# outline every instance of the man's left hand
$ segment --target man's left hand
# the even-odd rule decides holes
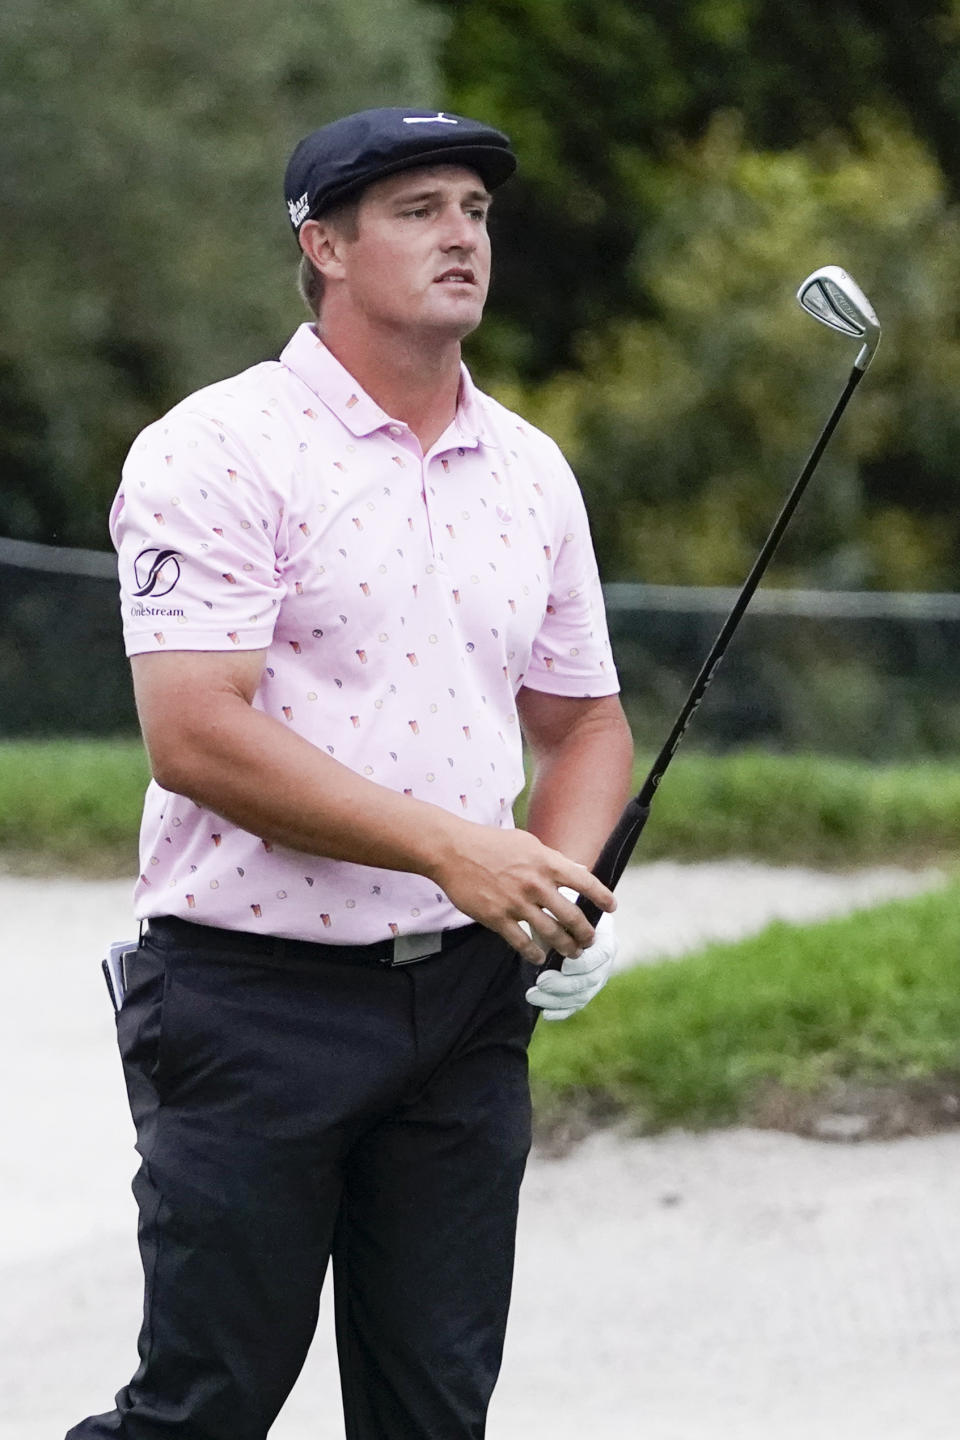
[[[613,916],[604,912],[596,925],[594,942],[577,957],[564,959],[561,970],[549,970],[540,975],[536,984],[526,991],[526,999],[532,1005],[542,1010],[544,1020],[564,1020],[584,1007],[603,988],[613,968],[618,946]]]

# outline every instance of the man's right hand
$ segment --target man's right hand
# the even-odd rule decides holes
[[[429,873],[458,909],[503,937],[523,958],[534,964],[543,963],[544,951],[520,925],[524,921],[547,945],[566,957],[579,956],[594,940],[594,929],[573,901],[561,893],[560,886],[567,886],[577,894],[584,894],[606,912],[616,909],[616,898],[586,867],[547,847],[528,831],[494,829],[466,822],[464,828],[458,827],[453,841]]]

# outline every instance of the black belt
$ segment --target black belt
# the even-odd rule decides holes
[[[280,938],[243,931],[197,924],[178,917],[164,916],[147,920],[145,934],[160,940],[191,948],[229,954],[237,958],[247,955],[268,960],[347,963],[378,963],[392,967],[410,964],[456,947],[482,927],[475,923],[433,932],[395,937],[364,945],[333,945],[305,940]]]

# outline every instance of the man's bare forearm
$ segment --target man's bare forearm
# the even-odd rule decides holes
[[[182,732],[175,753],[165,753],[155,744],[149,746],[156,780],[165,788],[184,795],[265,840],[309,854],[385,868],[430,875],[438,852],[452,842],[452,828],[467,823],[434,805],[394,792],[361,776],[241,698],[225,695],[206,705],[202,718]]]
[[[527,812],[527,828],[546,844],[591,867],[628,799],[632,775],[633,743],[627,723],[618,704],[593,713],[563,736],[531,739],[534,772]]]

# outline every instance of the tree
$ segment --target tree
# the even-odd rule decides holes
[[[630,256],[658,217],[670,180],[675,148],[701,138],[717,111],[734,110],[742,117],[746,145],[766,151],[788,150],[834,132],[855,140],[862,111],[883,112],[914,129],[942,165],[950,197],[960,199],[960,0],[830,0],[679,0],[454,0],[452,25],[443,58],[450,106],[497,122],[513,136],[521,157],[521,171],[497,202],[499,258],[492,320],[473,349],[480,368],[490,374],[520,369],[528,379],[543,378],[573,359],[580,335],[622,314],[650,315],[657,304],[642,269],[627,270]]]
[[[960,488],[954,460],[960,444],[960,282],[956,267],[960,222],[937,165],[913,135],[888,121],[865,116],[855,145],[835,139],[777,153],[752,151],[735,116],[719,116],[699,143],[679,149],[660,209],[633,261],[651,297],[656,315],[615,320],[582,341],[575,368],[516,395],[522,408],[560,441],[583,481],[606,577],[665,582],[739,583],[851,366],[856,350],[802,316],[791,296],[807,272],[840,259],[875,297],[887,337],[820,470],[816,486],[795,519],[773,573],[782,583],[929,588],[960,585]]]
[[[133,8],[119,0],[88,0],[67,9],[24,0],[0,11],[0,255],[4,281],[0,310],[0,456],[5,476],[0,531],[64,543],[104,544],[104,517],[124,453],[136,431],[190,389],[277,352],[302,314],[294,283],[296,256],[282,204],[282,170],[298,137],[339,114],[376,104],[437,104],[440,88],[433,59],[445,26],[441,15],[410,0],[317,0],[308,6],[284,0],[263,7],[250,0],[144,0]]]

